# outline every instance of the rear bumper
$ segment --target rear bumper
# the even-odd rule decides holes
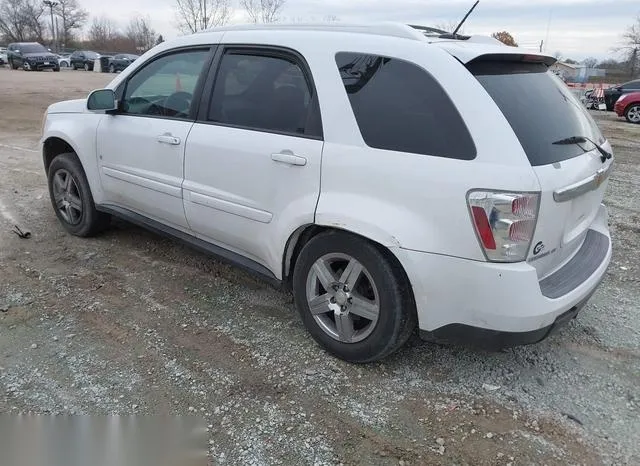
[[[592,295],[588,295],[583,301],[557,317],[552,324],[540,329],[521,332],[510,332],[493,330],[461,324],[451,324],[432,331],[420,330],[420,336],[423,340],[443,344],[454,344],[470,346],[476,348],[495,351],[510,347],[534,344],[540,342],[548,337],[560,328],[576,317]]]
[[[611,259],[612,249],[608,230],[606,208],[602,205],[591,228],[604,243],[600,244],[604,249],[591,264],[589,274],[581,276],[579,282],[567,283],[559,281],[573,277],[577,260],[579,266],[581,255],[589,253],[589,247],[582,248],[564,267],[552,275],[557,277],[559,283],[551,283],[539,280],[535,268],[526,263],[504,264],[475,261],[446,256],[402,250],[398,255],[412,284],[417,308],[421,335],[429,340],[466,341],[470,343],[485,342],[480,346],[510,346],[536,342],[542,340],[561,324],[575,316],[595,291],[602,280]],[[560,296],[557,290],[563,290]]]

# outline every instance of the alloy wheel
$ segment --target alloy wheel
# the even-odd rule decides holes
[[[71,225],[78,225],[82,219],[83,208],[80,191],[76,182],[70,172],[64,169],[60,169],[53,175],[53,193],[55,204],[61,215],[66,222]]]
[[[627,117],[631,123],[640,123],[640,105],[634,105],[634,106],[630,108],[627,112]]]
[[[306,295],[309,308],[313,317],[323,331],[333,338],[344,343],[357,343],[368,337],[374,330],[378,321],[380,312],[380,303],[378,290],[371,275],[361,263],[349,255],[338,253],[332,253],[319,258],[313,265],[308,273],[306,285]]]

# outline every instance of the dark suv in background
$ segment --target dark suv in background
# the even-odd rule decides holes
[[[45,69],[51,69],[54,71],[60,71],[60,69],[57,56],[42,45],[36,42],[25,42],[23,43],[10,43],[7,49],[7,60],[11,68],[15,70],[21,67],[26,71],[41,71]]]
[[[640,79],[632,81],[620,85],[609,88],[604,90],[604,96],[606,105],[608,111],[613,111],[616,103],[621,96],[634,92],[640,92]]]
[[[138,55],[128,54],[117,54],[110,60],[109,67],[109,72],[114,73],[118,71],[122,71],[125,69],[137,59],[140,57]]]
[[[69,59],[70,63],[70,67],[75,70],[79,69],[83,69],[86,71],[93,71],[94,65],[95,60],[99,58],[99,54],[95,52],[91,51],[77,51],[72,53]]]

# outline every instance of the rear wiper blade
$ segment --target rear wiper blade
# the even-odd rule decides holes
[[[573,136],[553,142],[552,144],[557,145],[561,145],[580,144],[584,143],[589,142],[595,146],[595,147],[601,155],[601,160],[603,163],[607,160],[612,159],[613,155],[601,146],[591,139],[584,136]]]

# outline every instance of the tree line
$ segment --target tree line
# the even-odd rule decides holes
[[[136,53],[144,52],[163,40],[151,26],[149,17],[139,17],[133,19],[122,28],[112,19],[106,16],[96,17],[89,23],[89,14],[80,4],[78,0],[56,0],[52,1],[32,0],[0,0],[0,43],[36,41],[50,46],[53,50],[62,50],[82,47],[103,51],[118,51]],[[278,20],[286,0],[175,0],[176,27],[184,33],[192,33],[200,30],[223,25],[230,21],[235,6],[241,8],[251,22],[274,22]]]
[[[79,0],[0,0],[0,41],[11,42],[36,41],[49,44],[55,49],[86,47],[101,51],[144,52],[163,40],[152,27],[149,17],[135,17],[122,29],[113,19],[104,16],[95,18],[88,24],[89,13],[81,7]],[[190,33],[227,24],[232,18],[235,9],[242,9],[249,21],[256,23],[271,23],[280,19],[286,0],[175,0],[175,25],[182,33]],[[600,62],[592,57],[580,62],[586,66],[604,68],[617,73],[627,73],[632,77],[640,75],[640,15],[633,24],[626,29],[621,38],[621,45],[611,51],[623,54],[623,60],[608,59]],[[518,46],[515,39],[508,31],[498,31],[491,36],[510,46]],[[453,27],[453,23],[438,27],[445,30]],[[577,61],[566,58],[564,62],[577,64]],[[556,58],[563,59],[558,52]]]

